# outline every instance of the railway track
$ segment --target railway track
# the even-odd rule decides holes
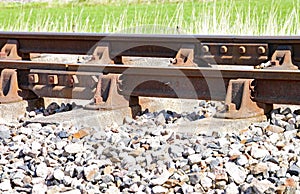
[[[198,99],[225,101],[224,110],[220,111],[216,116],[228,118],[243,118],[256,116],[264,114],[271,110],[274,104],[300,104],[300,88],[296,86],[300,83],[300,37],[251,37],[215,36],[127,35],[59,33],[18,33],[0,32],[0,46],[1,92],[0,103],[9,103],[24,100],[29,100],[47,97],[82,99],[94,99],[94,103],[88,104],[85,108],[94,109],[116,109],[124,107],[131,107],[139,112],[139,96]],[[38,62],[33,60],[34,57],[44,53],[89,56],[91,60],[84,62],[65,63],[49,62]],[[170,64],[163,67],[158,63],[150,67],[124,64],[124,57],[143,57],[170,58]],[[244,69],[247,65],[248,69]]]

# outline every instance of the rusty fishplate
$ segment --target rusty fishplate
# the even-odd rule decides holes
[[[268,44],[260,43],[256,44],[246,43],[201,43],[202,47],[201,50],[201,54],[200,58],[201,58],[205,61],[210,64],[231,65],[252,65],[259,64],[268,60]]]

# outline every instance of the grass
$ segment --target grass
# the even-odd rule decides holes
[[[59,1],[48,3],[29,3],[25,4],[11,3],[0,3],[0,30],[5,31],[33,31],[76,32],[135,33],[198,34],[226,34],[249,35],[300,35],[300,0],[238,0],[188,1],[172,2],[171,0],[163,1],[151,1],[131,0],[131,2],[104,0],[97,1],[89,0],[78,0],[67,3],[58,3]]]

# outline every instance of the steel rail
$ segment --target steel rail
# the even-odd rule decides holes
[[[185,48],[191,48],[194,53],[194,58],[196,63],[202,63],[198,60],[209,60],[209,62],[215,62],[219,64],[225,64],[234,65],[238,64],[257,65],[261,62],[266,61],[266,57],[270,59],[275,50],[286,48],[292,50],[292,60],[296,63],[300,63],[300,36],[219,36],[197,35],[153,35],[131,34],[106,34],[84,33],[59,33],[5,32],[0,32],[0,48],[11,41],[16,41],[18,46],[18,54],[24,59],[29,59],[29,53],[46,53],[69,54],[92,54],[97,46],[107,46],[109,50],[109,55],[112,60],[119,61],[115,58],[122,56],[164,57],[170,57],[174,58],[180,49]],[[258,47],[260,50],[258,55],[257,51]]]
[[[229,81],[233,79],[254,79],[256,83],[254,100],[258,102],[273,104],[300,104],[300,88],[296,86],[300,85],[300,71],[290,70],[258,70],[256,69],[250,70],[211,68],[189,67],[153,67],[141,66],[119,65],[87,64],[72,64],[40,62],[24,61],[16,61],[0,60],[0,67],[15,69],[20,73],[19,80],[22,80],[20,84],[20,89],[28,89],[28,85],[27,74],[32,73],[63,75],[95,76],[101,73],[106,74],[120,74],[120,93],[130,96],[146,96],[157,97],[188,98],[214,100],[224,100],[225,98]],[[44,96],[54,97],[53,88],[57,90],[58,86],[53,86],[44,81],[44,83],[38,83],[44,87],[43,92],[33,91]],[[64,83],[59,83],[61,90],[68,90],[66,97],[71,98],[75,96],[81,96],[74,92],[72,88],[64,87]],[[88,86],[79,84],[78,87],[83,88]],[[94,94],[84,96],[89,98]],[[85,92],[94,92],[93,88],[91,90]]]

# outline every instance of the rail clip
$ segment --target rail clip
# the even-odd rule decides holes
[[[253,117],[259,116],[263,115],[272,109],[272,105],[268,104],[259,103],[255,102],[252,100],[255,87],[254,83],[255,83],[253,79],[238,79],[236,80],[230,80],[229,83],[226,96],[224,109],[219,112],[215,115],[216,117],[233,119],[237,119]]]
[[[118,91],[117,84],[119,75],[117,74],[110,74],[106,75],[100,74],[99,77],[97,86],[96,91],[94,97],[94,102],[85,106],[86,109],[92,109],[94,110],[105,109],[109,110],[123,108],[125,107],[129,107],[129,97],[128,99],[118,93]]]
[[[180,48],[176,55],[176,57],[169,62],[174,66],[185,66],[189,67],[189,66],[193,67],[193,66],[197,67],[197,64],[194,63],[194,46],[192,45],[185,45],[181,48]]]
[[[0,82],[0,103],[8,103],[20,101],[22,100],[22,97],[19,96],[18,91],[19,91],[17,77],[17,73],[15,69],[3,69],[1,73]]]
[[[18,41],[14,40],[8,40],[6,44],[2,47],[0,54],[0,59],[5,58],[3,59],[19,60],[22,58],[18,55],[17,49],[18,51]]]

